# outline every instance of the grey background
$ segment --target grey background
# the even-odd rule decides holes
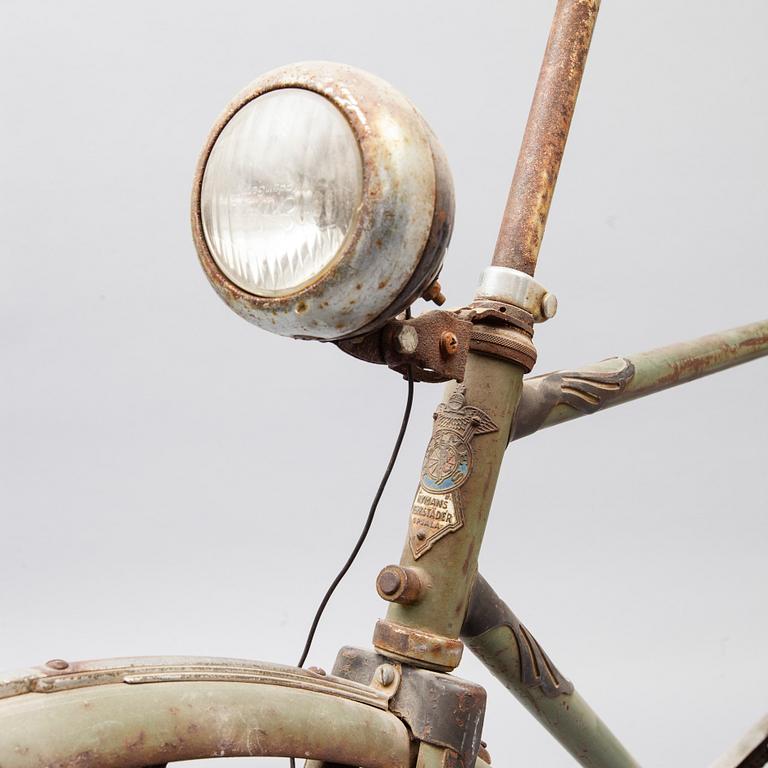
[[[387,78],[417,103],[444,144],[456,179],[457,223],[442,280],[452,305],[467,301],[491,253],[554,5],[550,2],[228,2],[3,2],[0,6],[0,139],[0,664],[8,669],[50,659],[181,653],[238,656],[294,663],[316,603],[355,539],[391,447],[405,398],[404,383],[386,370],[358,363],[328,346],[276,338],[248,326],[215,298],[196,262],[188,230],[188,198],[195,159],[209,127],[231,96],[259,73],[282,63],[317,58],[345,61]],[[767,362],[760,362],[529,438],[509,452],[480,567],[587,698],[645,765],[705,765],[767,710],[766,460]],[[729,2],[604,3],[537,274],[561,299],[559,316],[536,333],[541,372],[649,348],[765,317],[768,6],[760,0]],[[421,385],[405,446],[368,543],[321,625],[309,662],[329,667],[340,644],[369,644],[373,623],[385,610],[372,588],[379,567],[397,560],[438,389]],[[487,685],[490,698],[485,734],[496,765],[567,766],[571,760],[471,658],[458,672]]]

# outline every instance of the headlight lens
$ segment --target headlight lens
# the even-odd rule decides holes
[[[192,234],[202,267],[215,290],[234,311],[256,325],[285,336],[333,341],[361,336],[381,327],[420,297],[438,275],[452,230],[454,206],[453,187],[444,153],[423,118],[404,96],[377,77],[345,65],[328,62],[307,62],[282,67],[259,77],[233,100],[213,127],[199,158],[192,194]]]
[[[335,259],[359,208],[362,194],[362,161],[355,136],[343,115],[328,99],[306,89],[286,88],[265,93],[244,105],[232,118],[216,140],[206,166],[201,193],[202,220],[207,244],[216,263],[234,283],[256,296],[286,296],[315,280]]]

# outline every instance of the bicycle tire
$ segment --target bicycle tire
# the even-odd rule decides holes
[[[409,768],[412,746],[406,726],[388,710],[386,697],[368,686],[298,668],[240,660],[185,657],[155,657],[72,663],[62,670],[42,667],[0,677],[0,767],[5,768],[113,766],[117,768],[134,768],[207,757],[262,756],[294,757],[373,768]]]

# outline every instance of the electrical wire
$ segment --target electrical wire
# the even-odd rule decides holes
[[[402,444],[409,421],[413,401],[414,385],[412,373],[409,365],[407,377],[408,383],[408,392],[405,410],[399,432],[390,458],[371,505],[361,533],[349,557],[331,584],[324,596],[317,610],[310,628],[298,665],[301,668],[304,664],[307,657],[323,612],[335,590],[352,565],[363,545],[371,527],[378,505],[394,466]]]
[[[339,584],[349,570],[361,549],[370,530],[377,508],[393,469],[403,442],[409,421],[414,397],[414,382],[412,370],[408,365],[407,373],[408,390],[406,404],[400,428],[388,463],[372,502],[361,533],[354,547],[347,560],[329,587],[318,607],[309,630],[301,656],[297,666],[302,668],[308,655],[318,626],[323,613],[331,597]],[[291,768],[295,768],[295,760],[292,756],[290,760]],[[406,316],[411,316],[409,311]]]

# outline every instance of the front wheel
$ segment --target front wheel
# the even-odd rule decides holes
[[[44,667],[0,678],[0,767],[5,768],[76,768],[103,766],[133,768],[207,757],[260,756],[288,756],[373,768],[409,768],[411,744],[406,726],[387,710],[386,698],[367,686],[301,669],[241,660],[186,658],[117,659],[69,664],[63,671]]]

